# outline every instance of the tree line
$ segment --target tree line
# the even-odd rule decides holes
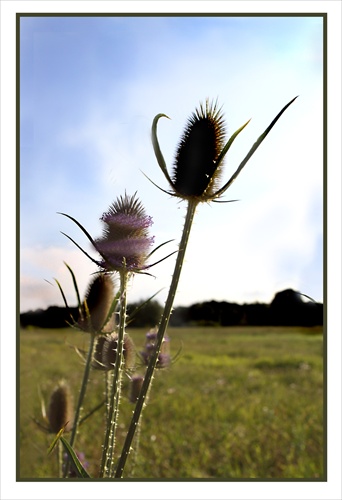
[[[262,303],[240,304],[223,301],[217,301],[213,300],[194,304],[187,307],[181,306],[175,308],[170,319],[170,326],[174,327],[197,326],[240,326],[244,325],[261,326],[323,326],[324,314],[323,304],[308,300],[303,300],[303,294],[290,289],[277,292],[270,304]],[[62,328],[71,323],[71,315],[77,320],[78,311],[76,307],[68,309],[64,307],[51,306],[44,310],[30,311],[20,314],[20,323],[21,327],[35,326],[43,328]],[[162,306],[157,300],[151,300],[144,305],[144,301],[131,304],[128,309],[129,327],[145,327],[150,328],[158,324],[162,313]]]

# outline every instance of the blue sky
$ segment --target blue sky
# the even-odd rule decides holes
[[[228,191],[224,199],[239,199],[237,203],[201,205],[196,216],[175,306],[213,299],[241,302],[270,301],[278,290],[291,287],[319,301],[323,301],[323,21],[321,17],[199,17],[21,17],[20,33],[20,237],[21,311],[62,303],[58,288],[47,283],[55,277],[60,281],[71,304],[75,303],[71,280],[63,261],[72,266],[83,293],[96,267],[60,233],[66,232],[90,252],[89,244],[78,228],[56,212],[65,212],[79,220],[94,237],[100,236],[102,228],[99,218],[117,196],[136,191],[154,221],[152,228],[156,245],[170,239],[175,240],[159,257],[176,250],[185,214],[185,205],[161,192],[146,179],[142,171],[163,188],[168,187],[154,157],[150,137],[151,123],[156,114],[165,113],[172,119],[159,121],[159,141],[167,163],[171,168],[175,150],[188,117],[207,97],[218,100],[223,107],[229,136],[251,117],[251,122],[236,140],[227,157],[222,181],[228,180],[255,141],[284,105],[295,96],[300,96],[283,116]],[[173,257],[152,269],[156,277],[136,276],[130,285],[130,301],[146,298],[161,289],[159,300],[164,301],[175,261]]]

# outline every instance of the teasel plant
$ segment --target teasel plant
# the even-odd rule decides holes
[[[78,351],[84,362],[84,371],[71,431],[71,436],[68,442],[70,449],[74,447],[81,419],[81,412],[85,398],[95,351],[96,344],[96,340],[100,335],[112,332],[115,327],[115,312],[118,301],[118,295],[114,295],[114,284],[110,274],[101,273],[97,273],[90,282],[83,301],[81,302],[76,278],[71,268],[66,264],[71,274],[75,288],[78,304],[78,316],[75,318],[70,314],[70,326],[76,328],[89,335],[88,353],[84,356]],[[68,476],[70,469],[70,459],[72,458],[69,454],[64,469],[64,477]],[[66,307],[70,310],[61,285],[58,280],[55,280],[60,288]],[[62,439],[64,446],[66,441]],[[76,454],[73,458],[77,459]],[[105,403],[103,402],[100,407]],[[88,417],[86,416],[83,421]]]
[[[106,340],[100,340],[103,334],[114,334],[103,330],[113,314],[117,316],[115,335],[111,340],[115,343],[115,356],[112,360],[107,395],[107,416],[100,471],[100,478],[122,478],[137,428],[138,430],[143,409],[146,405],[155,369],[161,367],[160,360],[166,359],[162,346],[167,344],[166,333],[179,281],[193,221],[198,203],[223,202],[222,197],[288,107],[295,101],[295,97],[282,109],[254,144],[228,181],[221,186],[224,159],[235,139],[247,125],[249,121],[243,125],[226,141],[225,121],[222,112],[217,103],[206,100],[189,118],[176,150],[174,163],[170,174],[158,143],[157,126],[162,117],[169,118],[164,114],[158,114],[154,119],[152,125],[152,144],[157,161],[169,185],[169,190],[160,189],[169,195],[183,200],[187,205],[185,220],[180,241],[169,291],[159,325],[153,339],[153,350],[148,344],[148,355],[144,355],[147,366],[143,379],[139,380],[139,394],[134,396],[135,406],[126,437],[117,464],[114,453],[124,364],[124,351],[127,317],[127,284],[135,273],[149,274],[150,267],[170,256],[165,257],[154,264],[149,264],[149,259],[164,243],[152,251],[150,249],[154,242],[154,238],[149,236],[149,229],[152,224],[152,218],[146,215],[144,208],[136,195],[119,197],[101,218],[104,228],[102,237],[94,240],[80,223],[70,215],[62,214],[76,223],[86,236],[100,256],[100,260],[93,258],[70,237],[66,235],[79,249],[97,265],[99,276],[115,275],[119,277],[120,285],[102,325],[89,305],[90,297],[82,304],[79,299],[80,316],[77,326],[90,333],[91,337],[84,375],[74,421],[71,440],[69,442],[59,436],[73,462],[78,468],[80,477],[87,477],[86,473],[79,464],[73,448],[80,418],[79,414],[84,397],[90,370],[95,360],[100,368],[109,368],[103,351]]]
[[[184,225],[171,282],[155,341],[154,348],[149,357],[149,362],[118,463],[115,472],[115,478],[122,478],[128,456],[131,450],[133,440],[147,397],[160,354],[165,334],[169,321],[177,288],[179,281],[193,221],[198,204],[221,201],[220,199],[238,176],[243,168],[261,144],[287,108],[293,103],[297,96],[284,106],[263,133],[259,137],[228,181],[220,187],[220,180],[222,176],[223,164],[225,157],[236,138],[248,124],[250,120],[243,125],[226,141],[225,123],[222,111],[218,106],[217,101],[211,102],[207,99],[205,104],[201,104],[189,118],[176,150],[173,167],[170,175],[160,148],[157,136],[157,126],[160,118],[169,118],[164,114],[157,114],[152,123],[152,144],[157,161],[169,185],[170,190],[164,190],[151,181],[155,185],[170,196],[179,198],[187,203],[187,207]]]
[[[85,365],[85,369],[71,437],[69,443],[70,449],[74,446],[80,415],[91,367],[104,370],[107,374],[106,395],[107,416],[100,471],[100,477],[110,477],[114,476],[115,456],[115,446],[123,372],[130,364],[129,355],[132,350],[130,339],[126,332],[127,314],[127,286],[132,276],[137,273],[150,274],[146,272],[153,266],[164,260],[167,256],[152,264],[147,262],[157,249],[169,242],[163,243],[150,252],[150,249],[154,242],[154,237],[149,235],[149,229],[153,222],[151,217],[146,215],[144,207],[136,195],[130,196],[126,194],[117,198],[101,218],[104,225],[102,237],[94,240],[83,226],[74,218],[66,214],[62,214],[76,223],[84,233],[100,256],[99,261],[93,258],[69,236],[65,235],[89,258],[98,266],[97,276],[90,287],[84,303],[79,303],[80,316],[77,322],[78,327],[90,333],[90,343]],[[109,283],[111,276],[119,277],[119,289],[115,297],[100,288]],[[73,277],[75,288],[79,297],[76,280],[70,268]],[[113,323],[113,315],[118,317]],[[58,284],[62,292],[62,287]]]
[[[74,414],[73,403],[73,399],[69,385],[65,380],[60,380],[51,393],[48,406],[46,407],[44,398],[39,387],[39,395],[41,406],[41,413],[42,421],[32,417],[33,420],[41,430],[49,434],[58,434],[62,428],[63,433],[68,433],[72,430]],[[57,444],[57,457],[58,477],[62,477],[63,465],[62,443],[58,440],[49,450],[50,454]]]

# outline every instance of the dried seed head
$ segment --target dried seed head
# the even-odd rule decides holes
[[[217,160],[220,154],[224,144],[225,130],[223,116],[220,109],[217,109],[217,105],[210,103],[207,99],[205,109],[202,104],[189,119],[185,130],[178,146],[174,163],[173,180],[174,189],[182,197],[205,198],[213,194],[218,180],[220,169],[217,168]]]
[[[104,345],[103,353],[103,357],[104,363],[108,370],[112,370],[114,366],[116,360],[116,356],[118,343],[118,334],[111,334],[107,339]],[[125,332],[124,337],[123,354],[125,366],[126,369],[132,369],[135,363],[135,349],[133,341],[129,335]]]
[[[50,431],[54,433],[57,433],[65,426],[66,433],[72,429],[73,421],[73,407],[72,398],[69,387],[64,381],[61,381],[54,390],[51,396],[49,405],[47,415],[49,421]]]
[[[107,371],[113,370],[116,360],[118,344],[118,336],[115,332],[109,335],[99,337],[95,349],[93,363],[94,368]],[[127,370],[131,370],[134,366],[135,362],[135,349],[133,341],[130,336],[126,333],[124,337],[123,353],[124,365]]]
[[[107,337],[103,335],[99,336],[98,336],[96,341],[95,348],[93,356],[92,366],[94,369],[103,370],[107,370],[106,366],[104,364],[103,359],[103,355],[104,345],[107,339]]]
[[[251,157],[266,137],[287,108],[293,103],[298,96],[293,99],[283,108],[259,137],[228,181],[223,186],[219,187],[217,182],[225,156],[236,138],[248,124],[250,120],[233,133],[229,140],[224,145],[225,128],[221,109],[217,109],[217,102],[210,104],[207,98],[205,108],[202,104],[190,118],[184,133],[180,141],[176,154],[172,176],[169,175],[165,161],[160,148],[157,136],[157,125],[160,118],[168,116],[164,114],[155,115],[152,125],[152,143],[157,161],[166,179],[171,187],[171,191],[164,191],[169,194],[192,202],[193,206],[200,202],[208,202],[220,198],[232,184]]]
[[[147,267],[145,263],[148,256],[150,246],[153,244],[154,238],[149,236],[148,230],[152,223],[152,218],[146,215],[144,208],[139,200],[133,195],[132,197],[125,194],[125,196],[118,198],[101,218],[105,225],[102,238],[96,240],[95,243],[96,248],[103,258],[100,266],[109,271],[119,271],[123,269],[130,271],[137,271]]]
[[[86,293],[85,300],[83,304],[80,316],[78,323],[81,328],[87,331],[104,332],[112,332],[114,329],[114,313],[108,320],[108,316],[114,299],[114,286],[111,276],[107,274],[101,273],[91,282]]]

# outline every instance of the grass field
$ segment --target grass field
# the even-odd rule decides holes
[[[323,342],[322,329],[241,327],[223,328],[199,328],[169,329],[173,355],[181,348],[181,354],[170,368],[158,371],[154,380],[148,405],[143,414],[138,456],[134,468],[131,460],[127,465],[125,477],[146,478],[192,479],[196,478],[230,480],[253,478],[272,479],[324,479],[324,427]],[[20,365],[18,423],[18,480],[57,478],[57,460],[54,454],[47,456],[47,449],[54,436],[41,430],[32,418],[41,419],[39,388],[47,401],[56,383],[63,377],[69,382],[76,400],[82,376],[82,362],[74,348],[87,349],[88,337],[71,329],[57,330],[28,329],[20,332]],[[91,477],[97,476],[104,433],[104,417],[101,409],[81,425],[75,448],[85,453]],[[88,390],[84,414],[103,400],[103,372],[93,371]],[[117,450],[125,433],[133,408],[127,397],[128,379],[124,382]],[[130,330],[138,351],[143,347],[146,332],[142,330]]]

